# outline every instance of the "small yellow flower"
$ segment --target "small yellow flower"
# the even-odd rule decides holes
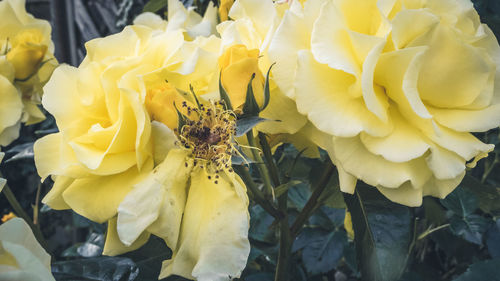
[[[352,240],[354,239],[354,232],[352,222],[351,213],[346,209],[344,221],[344,227],[347,233],[348,237]]]
[[[210,103],[197,108],[184,105],[188,113],[188,119],[177,137],[172,135],[171,140],[177,142],[177,147],[172,149],[162,163],[155,168],[145,180],[136,185],[120,205],[118,209],[117,231],[120,239],[125,245],[133,245],[143,234],[148,232],[163,238],[173,251],[172,258],[164,262],[159,278],[164,278],[174,274],[190,279],[219,281],[228,280],[228,276],[239,277],[246,263],[250,248],[248,240],[249,217],[248,210],[248,201],[245,185],[231,167],[231,155],[234,153],[232,139],[235,132],[235,114],[224,110],[221,103]]]
[[[44,58],[48,48],[48,46],[44,44],[43,39],[44,39],[42,33],[36,29],[27,29],[22,31],[12,39],[11,48],[7,55],[7,60],[14,66],[15,72],[15,78],[21,80],[25,80],[34,74],[38,69]]]
[[[13,212],[9,212],[8,214],[3,215],[1,219],[2,223],[4,223],[12,219],[17,217]]]
[[[259,49],[247,49],[245,45],[238,44],[230,47],[223,53],[219,59],[219,65],[221,73],[221,81],[222,85],[230,97],[233,107],[236,108],[244,104],[246,96],[248,85],[252,76],[255,75],[252,85],[254,95],[258,103],[262,105],[263,97],[263,90],[265,79],[259,69],[258,63],[259,55]]]
[[[225,21],[229,19],[228,15],[231,8],[234,2],[234,0],[221,0],[219,6],[219,12],[220,20],[221,22]]]
[[[17,218],[13,218],[0,226],[0,266],[3,270],[0,270],[0,280],[46,281],[53,281],[55,280],[51,273],[50,263],[51,259],[50,255],[42,248],[36,239],[27,223],[23,219]]]

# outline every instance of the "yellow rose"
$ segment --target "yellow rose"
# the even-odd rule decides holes
[[[51,257],[40,245],[34,236],[29,226],[23,219],[17,218],[13,218],[0,225],[0,280],[46,281],[51,281],[55,280],[51,273],[50,265]]]
[[[33,29],[28,29],[22,31],[12,39],[11,48],[7,54],[7,60],[15,67],[15,78],[21,80],[27,79],[37,71],[47,51],[48,46],[43,44],[43,36],[39,30]]]
[[[101,223],[108,221],[108,233],[104,249],[105,254],[114,255],[135,249],[147,241],[149,233],[143,234],[133,245],[125,246],[118,239],[116,218],[118,206],[133,187],[149,174],[155,165],[162,162],[173,145],[167,139],[177,127],[177,116],[173,101],[181,111],[182,102],[181,93],[189,91],[191,85],[199,93],[207,92],[216,68],[217,54],[212,49],[219,50],[219,39],[213,37],[196,39],[186,43],[182,30],[171,31],[151,28],[143,24],[128,26],[120,33],[86,42],[87,55],[78,68],[65,65],[58,67],[44,89],[43,105],[56,119],[59,132],[39,139],[34,145],[35,161],[39,175],[44,179],[50,175],[56,183],[42,201],[55,209],[70,209],[90,219]]]
[[[216,34],[215,28],[217,24],[217,9],[211,1],[208,4],[207,8],[203,17],[196,12],[194,7],[185,8],[182,2],[178,0],[168,0],[168,13],[167,15],[168,21],[162,20],[161,17],[153,13],[147,12],[139,15],[134,21],[134,25],[145,25],[155,29],[166,30],[170,31],[181,30],[185,33],[186,40],[192,40],[199,36],[203,36],[207,37]]]
[[[281,19],[283,11],[288,5],[278,5],[268,0],[243,0],[235,2],[230,11],[231,20],[223,22],[216,27],[221,36],[222,48],[219,66],[222,70],[222,84],[230,97],[235,108],[245,101],[246,89],[251,73],[257,73],[253,83],[254,94],[258,103],[262,105],[264,78],[273,62],[268,55],[269,40],[274,33]],[[278,120],[282,122],[270,121],[261,123],[257,126],[258,130],[270,134],[296,134],[306,123],[307,119],[297,112],[295,102],[283,94],[274,81],[274,73],[270,74],[270,102],[264,111],[260,113],[261,117],[271,120]]]
[[[218,62],[219,64],[221,75],[221,83],[229,96],[233,107],[235,108],[239,107],[245,103],[246,96],[248,85],[253,74],[256,75],[252,83],[253,92],[258,104],[262,106],[263,100],[263,90],[265,79],[258,67],[259,50],[257,49],[248,50],[244,45],[233,45],[226,50],[220,57]]]
[[[248,238],[249,221],[248,200],[244,183],[231,169],[231,156],[233,152],[232,139],[235,129],[235,119],[233,114],[224,110],[221,104],[204,104],[203,110],[193,109],[190,119],[181,131],[178,139],[171,134],[170,141],[180,144],[175,148],[170,150],[165,160],[150,173],[145,180],[136,185],[119,206],[118,211],[117,228],[118,236],[125,245],[132,245],[145,234],[149,232],[164,239],[173,252],[172,258],[164,262],[159,279],[175,274],[191,279],[220,281],[228,280],[228,276],[239,277],[246,264],[250,249]]]
[[[421,1],[417,0],[394,1],[308,0],[302,6],[296,0],[285,14],[268,50],[272,61],[278,61],[273,71],[275,81],[287,96],[296,100],[298,111],[307,116],[313,127],[310,138],[329,152],[339,171],[342,191],[353,193],[357,178],[373,186],[393,201],[410,206],[420,206],[423,196],[430,195],[443,198],[459,184],[465,173],[467,161],[475,161],[485,156],[494,147],[478,140],[469,132],[482,132],[500,125],[500,70],[500,48],[491,30],[481,22],[471,2],[467,0],[454,1],[440,0]]]
[[[44,20],[36,19],[25,11],[25,1],[6,0],[0,2],[0,16],[2,20],[0,24],[0,76],[4,76],[0,80],[0,86],[6,94],[0,99],[1,115],[8,115],[8,117],[0,116],[0,145],[7,145],[17,137],[20,123],[32,124],[42,121],[45,117],[38,107],[43,86],[49,78],[57,63],[53,55],[54,47],[50,37],[51,31],[50,24]],[[7,83],[12,84],[19,93],[13,94],[12,87],[7,87]],[[6,110],[2,107],[11,107]],[[19,100],[14,103],[14,99]]]
[[[219,6],[219,12],[220,20],[221,22],[225,21],[229,19],[228,15],[231,8],[234,2],[234,0],[221,0]]]

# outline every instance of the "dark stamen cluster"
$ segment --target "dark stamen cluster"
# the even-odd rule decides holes
[[[225,110],[222,102],[212,102],[208,106],[201,104],[197,107],[192,107],[183,102],[182,106],[187,112],[187,118],[186,123],[182,128],[179,137],[181,146],[191,151],[194,158],[195,158],[194,165],[199,163],[202,168],[204,164],[210,173],[215,173],[231,167],[231,157],[234,149],[232,137],[236,132],[236,118],[232,111]]]

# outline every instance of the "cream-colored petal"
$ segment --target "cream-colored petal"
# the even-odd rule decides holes
[[[430,147],[425,138],[419,130],[418,128],[414,127],[396,110],[394,104],[390,114],[391,119],[394,123],[394,130],[389,135],[382,137],[374,137],[364,133],[360,133],[360,139],[367,150],[376,155],[380,155],[389,161],[401,163],[415,159],[423,155]]]
[[[465,159],[464,159],[455,153],[439,147],[437,146],[431,146],[430,149],[431,153],[426,159],[428,166],[438,180],[446,180],[450,179],[455,178],[461,174],[465,171]]]
[[[228,280],[239,277],[246,264],[250,248],[248,239],[249,217],[247,209],[248,205],[235,193],[235,185],[222,174],[215,184],[214,174],[210,180],[207,173],[199,167],[192,171],[191,182],[180,234],[180,239],[171,260],[164,261],[160,275],[160,279],[175,274],[188,278],[203,281],[215,281]]]
[[[15,87],[10,82],[6,77],[0,75],[0,92],[2,95],[0,105],[0,133],[7,128],[12,126],[16,124],[20,120],[23,107],[20,95]]]
[[[5,146],[9,145],[12,141],[16,140],[19,136],[21,124],[20,120],[19,122],[18,122],[12,126],[5,128],[0,134],[0,144],[1,146]]]
[[[422,59],[423,63],[418,80],[418,90],[422,99],[428,103],[438,107],[450,108],[470,105],[480,94],[489,78],[491,72],[496,70],[485,59],[482,53],[483,51],[463,43],[459,36],[450,28],[436,27],[432,41],[426,44],[430,47]]]
[[[434,117],[437,122],[444,126],[459,132],[483,132],[499,126],[500,122],[500,104],[495,104],[480,110],[452,109],[443,109],[432,107],[427,108]]]
[[[403,10],[396,14],[396,15],[392,21],[392,38],[397,48],[401,49],[405,47],[415,39],[427,32],[430,32],[434,26],[436,26],[439,22],[439,18],[435,15],[427,11],[423,10]]]
[[[343,14],[333,1],[329,1],[324,4],[316,21],[313,28],[311,38],[311,50],[316,60],[321,63],[326,64],[333,69],[340,70],[353,75],[358,75],[361,71],[361,67],[357,62],[351,47],[351,40],[345,23],[345,19]]]
[[[410,182],[406,182],[397,188],[387,188],[380,186],[376,187],[380,192],[390,200],[397,203],[412,207],[419,207],[422,203],[422,188],[415,188]]]
[[[25,277],[29,276],[29,279],[9,279],[9,272],[0,271],[0,276],[1,280],[39,280],[43,281],[54,280],[51,274],[50,267],[50,263],[51,257],[40,245],[34,236],[30,228],[26,222],[19,218],[14,218],[5,223],[0,226],[0,249],[11,255],[15,260],[16,267],[21,272],[14,273]]]
[[[187,185],[192,162],[186,159],[187,155],[185,151],[180,149],[175,149],[170,151],[166,159],[154,169],[143,180],[136,184],[120,204],[118,208],[118,224],[117,231],[121,241],[126,245],[130,245],[149,227],[156,231],[148,231],[154,234],[166,239],[168,246],[175,249],[187,194]]]
[[[298,56],[297,51],[303,49],[310,49],[310,44],[311,28],[308,28],[303,18],[289,11],[286,11],[282,21],[276,31],[276,33],[269,47],[268,53],[270,61],[276,63],[272,71],[274,80],[286,96],[293,98],[295,97],[294,80],[295,82]]]
[[[387,135],[392,129],[392,122],[386,124],[378,119],[374,114],[367,109],[362,98],[352,98],[349,94],[351,86],[356,82],[353,76],[342,71],[330,68],[326,65],[316,62],[309,51],[299,51],[299,62],[297,72],[297,77],[295,82],[297,107],[300,113],[307,115],[309,120],[320,130],[336,136],[349,137],[356,136],[359,132],[364,131],[372,135],[381,136]]]
[[[167,25],[167,21],[163,20],[160,16],[150,12],[144,12],[136,17],[133,22],[134,25],[144,25],[149,27],[153,29],[163,30],[165,29]]]
[[[64,175],[70,177],[81,177],[89,174],[88,173],[77,160],[72,149],[64,142],[63,137],[61,133],[57,133],[48,135],[37,140],[34,145],[34,158],[37,171],[40,176],[43,180],[50,175]]]
[[[440,180],[433,176],[429,180],[423,187],[423,197],[428,195],[436,197],[443,199],[457,187],[460,183],[464,177],[466,173],[465,171],[459,174],[459,175],[452,179]]]
[[[299,129],[303,127],[307,121],[306,117],[298,112],[297,107],[294,101],[283,94],[278,88],[274,88],[270,94],[271,98],[269,103],[265,110],[260,113],[260,117],[270,120],[260,123],[257,127],[258,130],[269,134],[285,133],[292,134],[296,133]]]
[[[106,240],[104,246],[103,253],[101,254],[112,256],[118,255],[135,250],[139,248],[147,242],[151,234],[147,232],[143,232],[131,245],[127,246],[122,243],[119,238],[117,230],[117,218],[115,217],[108,221],[108,225],[106,235]]]
[[[373,186],[381,186],[391,188],[397,188],[405,182],[410,181],[417,188],[421,188],[431,175],[431,171],[427,167],[425,160],[421,158],[414,159],[403,163],[398,163],[389,161],[380,156],[375,155],[368,151],[362,143],[359,137],[351,138],[335,138],[333,143],[334,149],[334,155],[339,164],[343,167],[346,172],[355,176],[359,179]]]
[[[432,117],[420,97],[417,87],[417,83],[420,71],[421,61],[422,56],[427,49],[426,47],[416,47],[385,53],[381,55],[375,70],[374,78],[376,83],[384,87],[388,96],[400,106],[402,111],[408,114],[412,112],[421,118],[427,119]]]
[[[133,185],[141,181],[154,166],[151,159],[139,173],[135,166],[122,173],[114,175],[84,178],[76,180],[63,192],[63,197],[65,201],[74,211],[91,220],[101,223],[106,222],[117,214],[118,207],[125,197],[132,189]]]
[[[164,161],[168,154],[170,150],[176,147],[175,143],[177,140],[177,138],[173,130],[172,130],[164,124],[154,120],[151,124],[152,131],[151,136],[153,140],[153,153],[155,164],[159,164]]]

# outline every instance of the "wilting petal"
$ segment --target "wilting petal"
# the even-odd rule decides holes
[[[209,180],[208,175],[202,168],[197,168],[192,171],[191,183],[182,224],[179,242],[173,254],[172,259],[164,262],[160,276],[161,279],[173,274],[202,281],[209,281],[230,280],[235,277],[239,277],[246,263],[250,249],[248,240],[249,218],[247,209],[248,205],[235,191],[236,186],[233,182],[229,181],[227,176],[222,174],[216,180],[214,173]]]
[[[187,155],[185,151],[179,149],[175,149],[170,151],[166,159],[159,165],[152,170],[147,177],[133,187],[133,189],[125,198],[118,208],[118,234],[121,240],[125,245],[129,245],[133,243],[141,233],[149,227],[149,232],[165,239],[169,247],[175,248],[177,241],[183,212],[187,194],[187,185],[192,164],[192,161],[187,161]]]

